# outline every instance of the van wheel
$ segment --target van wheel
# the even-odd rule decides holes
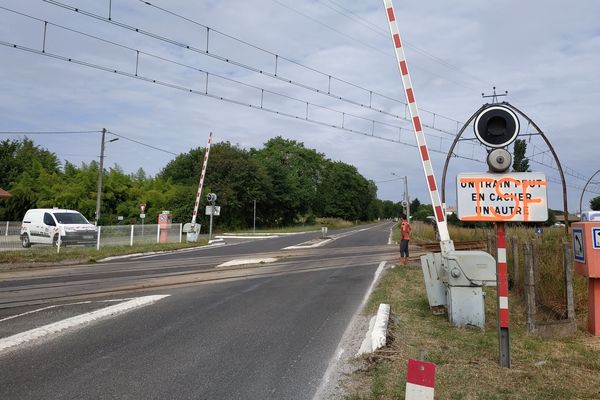
[[[27,248],[31,247],[31,243],[28,234],[24,234],[21,236],[22,246],[23,248]]]
[[[53,238],[52,244],[54,247],[58,247],[59,236],[57,233]]]

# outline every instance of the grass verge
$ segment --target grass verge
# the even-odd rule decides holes
[[[426,360],[437,364],[435,399],[486,399],[490,400],[513,399],[600,399],[600,339],[581,331],[569,338],[555,339],[543,339],[528,335],[525,328],[524,307],[517,296],[511,296],[510,323],[512,369],[499,368],[498,361],[497,322],[496,315],[496,294],[494,289],[486,288],[486,315],[487,321],[485,329],[452,327],[445,316],[433,316],[429,309],[420,268],[413,266],[388,270],[367,304],[366,313],[374,314],[379,303],[390,303],[393,316],[390,323],[390,345],[363,359],[364,366],[352,376],[352,382],[349,386],[347,399],[404,399],[406,368],[408,358],[418,358],[419,350],[426,351]]]
[[[36,265],[68,262],[72,263],[93,262],[108,257],[138,253],[173,250],[201,246],[207,244],[207,240],[201,240],[196,243],[175,243],[153,244],[130,246],[126,246],[104,247],[97,251],[95,247],[77,247],[79,246],[61,248],[60,253],[57,253],[55,248],[48,246],[44,246],[34,247],[30,249],[15,251],[6,251],[0,252],[0,259],[1,269],[9,269],[16,266],[26,264]]]

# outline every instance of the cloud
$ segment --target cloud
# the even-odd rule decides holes
[[[596,19],[600,6],[590,1],[571,8],[555,1],[506,2],[505,3],[465,1],[449,4],[441,1],[396,4],[397,13],[419,106],[438,115],[423,112],[423,120],[453,133],[484,101],[480,92],[490,93],[492,83],[502,92],[509,89],[508,100],[530,115],[551,139],[564,165],[589,177],[596,169],[596,110],[600,93],[600,80],[596,71],[600,61],[600,32]],[[279,135],[301,141],[332,159],[352,163],[365,177],[378,181],[390,179],[392,172],[408,176],[411,196],[428,202],[427,188],[416,149],[210,98],[52,59],[0,46],[3,63],[3,89],[0,94],[4,130],[51,130],[108,129],[177,153],[205,145],[208,132],[213,130],[216,141],[229,141],[245,147],[259,147],[269,138]],[[209,52],[266,72],[278,75],[352,100],[404,115],[404,106],[368,91],[402,100],[404,93],[390,42],[384,9],[375,3],[271,0],[215,2],[159,1],[153,2],[210,27]],[[247,69],[42,2],[6,1],[3,6],[207,71],[248,84],[254,88],[210,76],[209,92],[252,105],[282,111],[300,116],[305,114],[306,104],[281,96],[260,93],[262,88],[338,111],[309,107],[310,116],[331,124],[346,123],[368,132],[369,121],[341,117],[341,112],[408,128],[407,122],[260,74]],[[47,31],[47,50],[135,74],[136,60],[139,74],[200,91],[206,88],[205,73],[148,57],[126,49],[51,27]],[[114,2],[113,19],[172,39],[206,51],[207,29],[131,0]],[[130,173],[141,167],[155,175],[172,157],[125,141],[113,143],[107,148],[108,164],[117,163]],[[0,10],[0,40],[41,49],[44,24]],[[35,137],[37,143],[59,154],[85,154],[91,158],[65,156],[76,163],[97,157],[99,138],[92,135],[75,140],[67,136]],[[485,171],[482,163],[453,158],[449,168],[447,188],[458,172]],[[399,200],[402,195],[399,182],[379,183],[380,198]],[[68,0],[71,5],[107,16],[107,4],[88,0]],[[431,148],[440,147],[438,136],[445,137],[440,150],[447,150],[451,136],[427,129]],[[483,149],[464,142],[460,150],[466,155],[484,159]],[[551,208],[561,207],[560,187],[553,183],[549,189]],[[446,155],[432,153],[432,159],[439,182]],[[379,135],[396,137],[395,129],[382,124],[376,128]],[[532,162],[532,167],[558,177],[557,171]],[[579,190],[570,188],[570,204],[578,204]],[[532,136],[529,148],[544,149],[540,139]],[[568,175],[569,184],[580,187],[586,182]],[[412,133],[407,129],[404,138],[414,144]],[[225,34],[262,48],[250,47]],[[346,81],[333,80],[330,86],[328,74]],[[311,71],[283,58],[309,66]]]

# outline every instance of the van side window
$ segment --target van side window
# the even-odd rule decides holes
[[[56,225],[53,218],[52,217],[49,213],[46,213],[45,212],[43,221],[45,225],[52,226],[56,226]]]

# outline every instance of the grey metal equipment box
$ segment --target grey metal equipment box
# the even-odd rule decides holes
[[[485,325],[485,307],[482,286],[496,286],[496,261],[491,255],[482,251],[450,251],[445,254],[439,253],[431,253],[421,256],[421,264],[429,303],[434,314],[440,314],[445,306],[447,309],[450,322],[457,326],[471,325],[481,327]]]

